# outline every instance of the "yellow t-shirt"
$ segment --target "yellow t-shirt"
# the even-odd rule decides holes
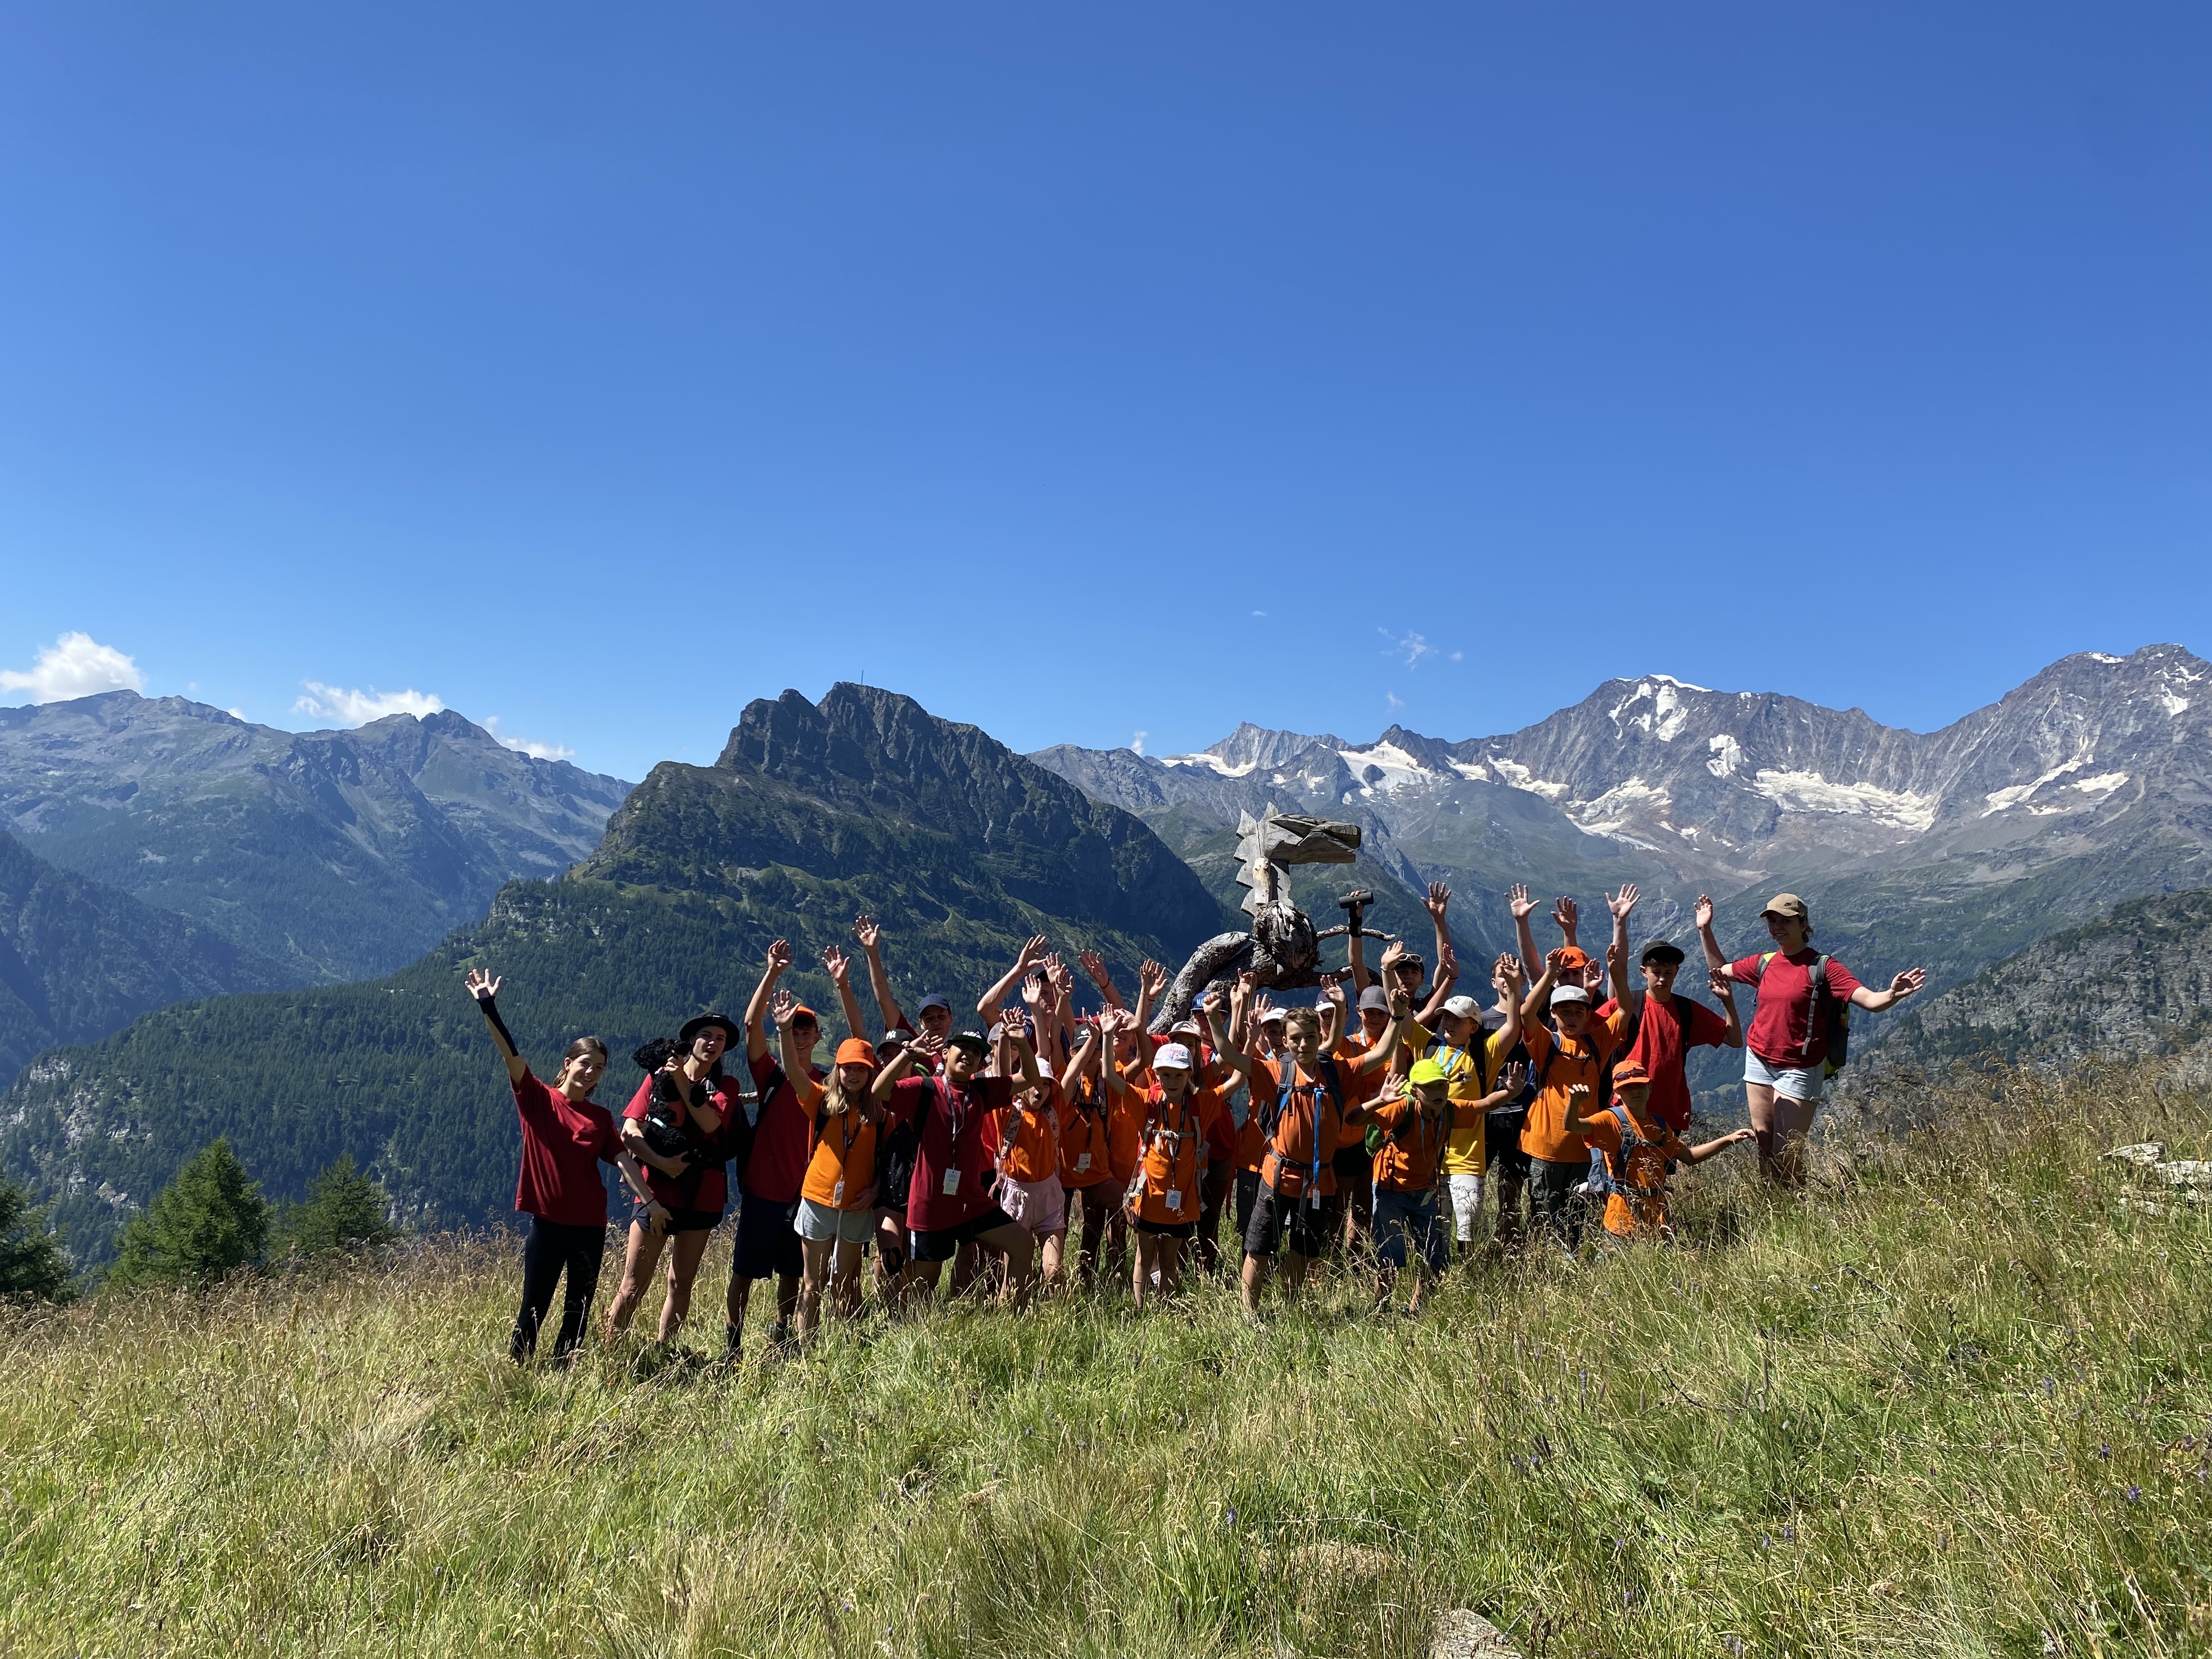
[[[1449,1100],[1454,1104],[1453,1125],[1438,1167],[1441,1174],[1483,1174],[1486,1157],[1486,1114],[1474,1106],[1488,1091],[1510,1047],[1501,1042],[1503,1030],[1487,1034],[1480,1042],[1481,1052],[1449,1048],[1416,1024],[1410,1034],[1417,1056],[1436,1060],[1446,1072]]]

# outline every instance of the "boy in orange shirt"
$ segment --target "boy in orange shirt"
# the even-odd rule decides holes
[[[1082,1208],[1077,1277],[1086,1286],[1096,1279],[1103,1252],[1118,1263],[1126,1250],[1126,1221],[1121,1200],[1136,1158],[1136,1135],[1122,1072],[1114,1054],[1120,1039],[1134,1025],[1133,1016],[1118,1006],[1104,1009],[1073,1057],[1062,1091],[1069,1105],[1062,1121],[1060,1176],[1064,1189]],[[1048,1274],[1056,1271],[1058,1261],[1048,1256]]]
[[[1399,1274],[1413,1255],[1416,1264],[1413,1290],[1405,1311],[1417,1315],[1429,1279],[1443,1275],[1447,1261],[1447,1240],[1436,1188],[1438,1164],[1453,1127],[1454,1103],[1449,1099],[1451,1080],[1443,1063],[1425,1056],[1412,1065],[1404,1091],[1370,1108],[1369,1139],[1376,1142],[1372,1164],[1375,1200],[1375,1233],[1378,1262],[1376,1309],[1386,1310]]]
[[[1570,1252],[1578,1247],[1584,1219],[1583,1188],[1589,1176],[1589,1148],[1571,1125],[1570,1093],[1579,1086],[1589,1098],[1609,1097],[1606,1077],[1627,1017],[1626,1010],[1601,1018],[1593,1013],[1589,994],[1566,950],[1553,951],[1523,1005],[1523,1040],[1536,1089],[1519,1141],[1530,1163],[1528,1189],[1532,1230],[1545,1231]],[[1548,1026],[1540,1016],[1547,1010],[1553,1023]],[[1558,983],[1564,971],[1572,976],[1568,983]]]
[[[1590,1173],[1607,1188],[1603,1225],[1613,1237],[1662,1239],[1671,1236],[1667,1216],[1667,1176],[1670,1162],[1698,1164],[1729,1147],[1755,1139],[1755,1130],[1747,1127],[1692,1147],[1649,1109],[1652,1079],[1640,1064],[1632,1060],[1616,1067],[1613,1078],[1616,1096],[1614,1105],[1593,1114],[1588,1110],[1591,1097],[1580,1086],[1571,1091],[1569,1101],[1570,1125],[1594,1151]]]

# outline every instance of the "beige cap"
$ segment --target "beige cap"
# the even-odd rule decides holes
[[[1784,918],[1802,921],[1809,921],[1809,910],[1804,901],[1794,893],[1782,893],[1772,898],[1761,912],[1762,915],[1778,915]]]

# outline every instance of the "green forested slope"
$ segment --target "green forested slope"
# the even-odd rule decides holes
[[[617,1106],[637,1080],[628,1050],[708,1007],[740,1012],[771,938],[789,935],[806,968],[866,908],[883,920],[896,988],[909,1003],[925,988],[972,1002],[1031,933],[1048,933],[1062,949],[1096,945],[1125,978],[1145,954],[1172,958],[1227,921],[1196,877],[1133,817],[1094,803],[970,729],[934,720],[909,700],[841,685],[816,709],[796,696],[751,706],[716,768],[659,767],[611,825],[602,851],[565,880],[510,884],[485,918],[395,975],[367,984],[184,1003],[149,1016],[103,1043],[53,1051],[0,1103],[0,1163],[50,1200],[79,1260],[101,1260],[121,1224],[193,1151],[225,1134],[272,1197],[297,1197],[313,1172],[343,1152],[386,1183],[408,1220],[450,1225],[496,1217],[511,1203],[518,1146],[504,1077],[459,977],[477,963],[507,976],[501,1006],[529,1056],[544,1068],[574,1034],[597,1032],[618,1056],[599,1098]],[[839,1028],[827,981],[815,968],[797,986]]]
[[[40,859],[5,832],[0,832],[0,1086],[10,1082],[36,1053],[56,1043],[88,1041],[114,1030],[140,1013],[185,997],[259,988],[283,982],[280,965],[230,941],[212,929]]]

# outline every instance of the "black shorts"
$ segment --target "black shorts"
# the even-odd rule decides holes
[[[712,1231],[722,1219],[722,1211],[710,1212],[675,1208],[669,1209],[671,1218],[666,1231],[669,1235],[684,1232]],[[649,1216],[641,1206],[633,1212],[633,1221],[641,1225],[648,1223]]]
[[[1287,1235],[1291,1252],[1310,1258],[1322,1255],[1334,1231],[1338,1209],[1334,1199],[1324,1196],[1317,1208],[1304,1197],[1287,1199],[1263,1184],[1257,1191],[1243,1238],[1244,1254],[1263,1259],[1273,1255]]]
[[[779,1203],[750,1194],[742,1196],[732,1256],[732,1279],[762,1279],[772,1277],[798,1277],[803,1269],[800,1241],[794,1226],[799,1200]]]
[[[994,1205],[969,1220],[948,1228],[933,1230],[910,1229],[910,1258],[917,1262],[940,1262],[952,1259],[959,1248],[1000,1227],[1018,1225],[1001,1210]]]
[[[1236,1173],[1236,1206],[1235,1220],[1237,1237],[1241,1239],[1247,1231],[1260,1187],[1260,1176],[1257,1170],[1239,1168]]]
[[[1340,1147],[1334,1155],[1331,1167],[1336,1177],[1340,1195],[1348,1185],[1371,1186],[1373,1159],[1367,1152],[1363,1140],[1347,1147]]]
[[[1498,1178],[1525,1181],[1529,1175],[1530,1156],[1521,1150],[1520,1140],[1528,1117],[1525,1108],[1509,1112],[1491,1111],[1486,1117],[1486,1159],[1487,1167],[1497,1173]]]
[[[1188,1241],[1194,1236],[1197,1224],[1194,1222],[1179,1224],[1168,1224],[1138,1218],[1131,1224],[1136,1231],[1158,1237]]]

